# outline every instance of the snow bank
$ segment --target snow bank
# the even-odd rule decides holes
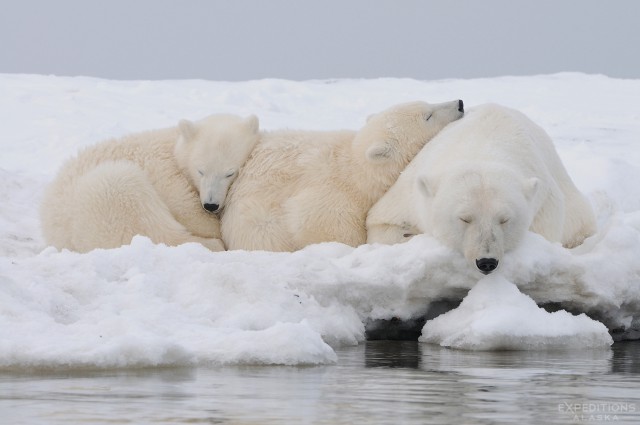
[[[104,368],[215,364],[323,364],[337,362],[333,347],[363,341],[368,323],[394,317],[405,321],[429,314],[429,303],[440,300],[461,300],[474,288],[461,308],[426,326],[444,330],[440,336],[452,339],[459,329],[467,342],[486,340],[487,347],[541,347],[546,343],[556,346],[563,331],[573,347],[587,347],[607,342],[601,327],[589,319],[537,311],[527,298],[578,314],[585,313],[610,328],[626,332],[640,328],[640,182],[639,118],[640,81],[574,74],[426,82],[402,79],[317,81],[299,82],[268,80],[233,83],[198,81],[123,81],[0,74],[0,113],[4,116],[0,163],[0,313],[0,368],[35,367]],[[571,176],[592,201],[598,214],[599,232],[578,249],[568,250],[529,233],[522,247],[505,258],[501,273],[505,281],[479,281],[462,257],[426,235],[397,246],[367,245],[355,249],[336,243],[319,244],[295,253],[233,252],[212,253],[197,245],[166,247],[139,236],[130,246],[81,254],[47,248],[41,238],[38,212],[42,191],[63,161],[83,146],[131,132],[174,125],[180,118],[197,118],[216,112],[259,115],[263,129],[284,127],[314,129],[359,128],[368,115],[396,103],[417,99],[439,102],[461,97],[468,106],[494,101],[523,111],[550,133]],[[520,306],[501,313],[487,304],[490,319],[510,314],[509,319],[492,323],[479,317],[478,300],[491,295],[491,287],[501,287],[496,300]],[[542,332],[522,318],[535,315],[547,319],[558,333]],[[478,328],[456,329],[460,316]]]
[[[606,327],[601,323],[591,319],[584,314],[574,316],[565,311],[549,313],[539,307],[533,299],[521,293],[516,286],[499,275],[482,278],[469,292],[459,307],[427,322],[423,329],[420,341],[439,344],[447,347],[477,350],[524,350],[602,348],[609,347],[613,342]]]

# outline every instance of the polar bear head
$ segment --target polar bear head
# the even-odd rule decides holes
[[[196,122],[181,120],[178,126],[178,138],[175,149],[175,155],[179,166],[193,185],[198,191],[203,208],[210,212],[219,212],[224,205],[228,189],[237,176],[240,168],[245,163],[258,140],[259,123],[257,117],[253,115],[247,118],[225,114],[215,114]]]
[[[431,234],[445,244],[461,252],[473,268],[484,274],[489,274],[497,268],[504,254],[517,246],[530,226],[536,213],[536,198],[541,191],[541,181],[537,178],[524,178],[507,167],[496,164],[464,164],[449,170],[444,176],[435,176],[423,175],[418,177],[417,182],[419,197],[418,214],[422,229],[428,229]]]
[[[463,102],[459,100],[437,104],[430,104],[423,102],[411,102],[397,105],[369,117],[364,127],[359,130],[354,140],[353,144],[356,154],[363,154],[370,163],[395,167],[399,165],[403,167],[416,155],[419,150],[443,128],[448,124],[462,117],[464,113]]]

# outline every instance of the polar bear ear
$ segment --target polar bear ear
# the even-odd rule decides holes
[[[533,177],[524,181],[523,186],[525,196],[527,200],[532,201],[539,191],[541,186],[541,180],[535,177]]]
[[[197,131],[195,124],[188,120],[184,119],[179,121],[178,126],[180,132],[182,136],[185,141],[190,141],[194,138]]]
[[[436,191],[435,183],[429,179],[424,175],[420,175],[416,181],[416,185],[419,191],[425,196],[430,198],[434,196]]]
[[[251,115],[245,119],[245,124],[254,134],[258,132],[259,130],[259,120],[257,116],[255,115]]]
[[[391,144],[386,141],[385,142],[377,143],[368,148],[366,152],[366,156],[370,161],[375,162],[383,162],[391,157],[393,153]]]

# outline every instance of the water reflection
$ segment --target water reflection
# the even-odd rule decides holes
[[[405,368],[416,369],[420,368],[422,357],[422,350],[421,345],[411,341],[372,341],[364,345],[364,358],[365,362],[364,366],[368,368]]]
[[[409,341],[371,341],[355,347],[345,347],[338,350],[339,361],[336,365],[316,367],[272,367],[260,366],[162,369],[51,373],[36,372],[0,373],[0,410],[3,423],[20,424],[43,423],[205,423],[350,424],[359,423],[402,424],[446,423],[489,424],[640,423],[640,342],[616,343],[611,350],[539,352],[500,352],[478,353],[453,350]]]
[[[611,350],[504,352],[474,352],[446,349],[432,345],[407,343],[389,348],[390,342],[373,342],[365,346],[365,367],[420,369],[425,374],[413,374],[425,378],[421,401],[427,403],[448,400],[445,408],[430,411],[444,417],[453,416],[452,410],[465,419],[464,423],[545,423],[590,422],[640,423],[640,380],[637,375],[640,370],[640,342],[616,343]],[[409,359],[412,354],[416,359]]]
[[[613,350],[612,372],[626,374],[640,374],[640,341],[627,341],[614,344],[612,352]]]

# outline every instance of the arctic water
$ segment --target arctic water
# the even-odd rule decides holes
[[[410,341],[369,341],[358,345],[337,349],[337,364],[307,367],[273,366],[245,366],[154,368],[57,372],[29,371],[0,373],[0,399],[1,423],[18,425],[23,424],[115,423],[150,424],[210,423],[215,424],[349,424],[364,423],[387,424],[535,424],[600,423],[635,424],[640,421],[640,342],[616,342],[611,349],[599,350],[474,352],[449,349]]]

